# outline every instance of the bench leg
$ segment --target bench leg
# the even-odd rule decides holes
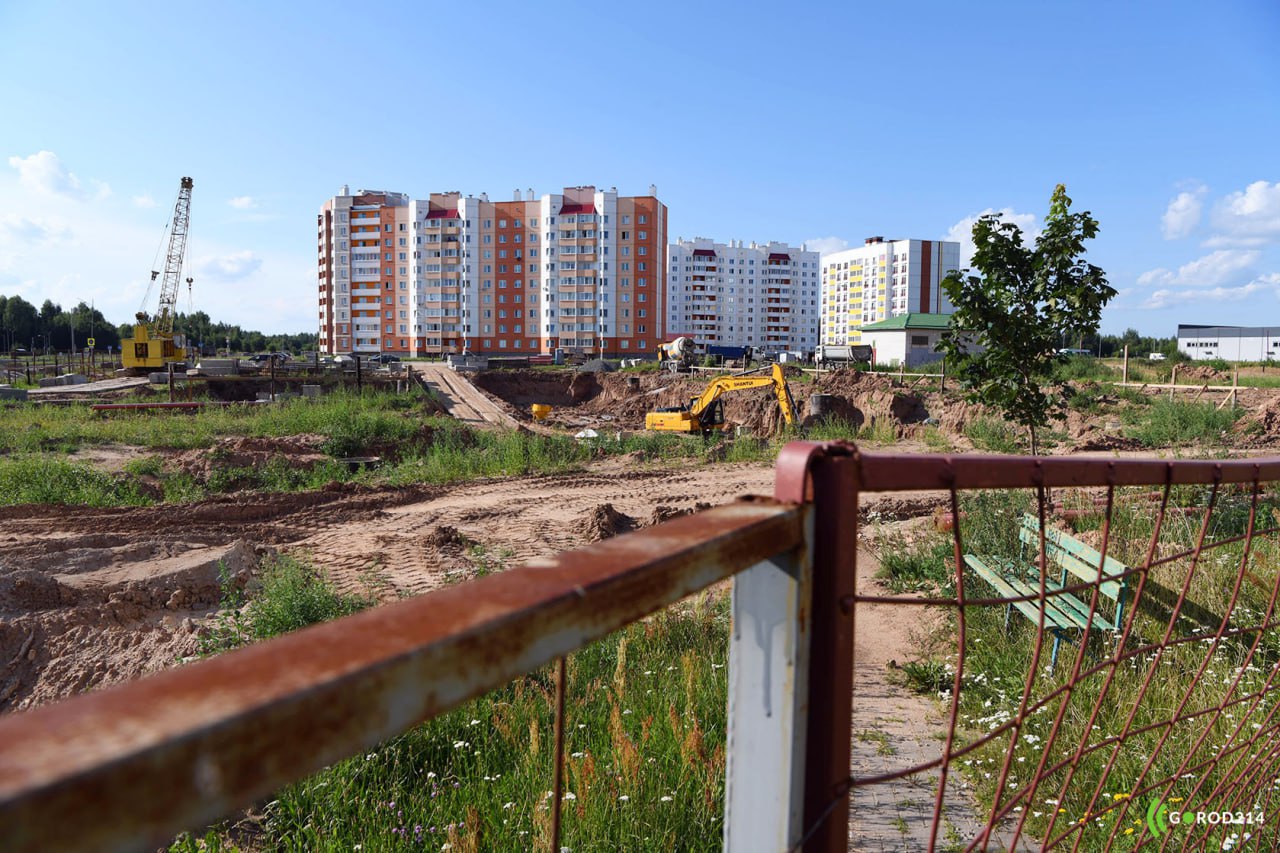
[[[1056,668],[1056,663],[1058,656],[1059,648],[1061,641],[1061,636],[1058,632],[1054,632],[1054,638],[1051,653],[1050,674],[1052,675]]]

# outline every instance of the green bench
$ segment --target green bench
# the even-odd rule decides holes
[[[1038,518],[1026,513],[1019,527],[1019,538],[1023,545],[1023,557],[1015,559],[965,554],[964,562],[1003,597],[1012,599],[1033,596],[1033,600],[1010,601],[1006,608],[1005,625],[1014,608],[1036,625],[1040,624],[1043,603],[1044,627],[1054,635],[1050,667],[1055,668],[1061,640],[1081,634],[1088,628],[1096,632],[1119,632],[1124,626],[1128,567],[1108,556],[1103,564],[1102,555],[1090,546],[1061,531],[1045,529],[1045,555],[1050,572],[1057,568],[1057,579],[1051,575],[1045,579],[1045,599],[1041,603],[1039,570],[1040,528]],[[1090,625],[1089,617],[1091,590],[1080,590],[1080,596],[1060,591],[1065,587],[1082,583],[1096,584],[1099,591],[1099,601]],[[1114,601],[1113,614],[1110,618],[1103,613],[1103,599]],[[1098,583],[1100,565],[1103,569],[1102,582]]]

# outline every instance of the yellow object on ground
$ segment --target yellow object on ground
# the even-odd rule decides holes
[[[531,412],[534,419],[540,421],[545,419],[551,413],[552,409],[551,405],[541,404],[531,404]]]

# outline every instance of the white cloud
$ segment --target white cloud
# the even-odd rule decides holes
[[[1145,272],[1138,277],[1138,284],[1146,286],[1153,285],[1166,286],[1213,286],[1223,284],[1234,275],[1255,263],[1262,253],[1254,250],[1225,249],[1216,251],[1183,265],[1175,272],[1165,268],[1158,268]]]
[[[0,241],[25,245],[47,243],[67,235],[68,229],[60,223],[44,219],[8,214],[0,218]]]
[[[1257,278],[1247,284],[1231,287],[1191,288],[1179,290],[1161,289],[1153,292],[1144,304],[1145,308],[1162,308],[1197,302],[1239,302],[1262,292],[1271,292],[1280,297],[1280,273],[1271,273]]]
[[[831,254],[849,248],[849,242],[845,239],[833,236],[810,239],[803,241],[805,249],[809,251],[816,251],[823,255]]]
[[[965,217],[953,225],[942,239],[960,243],[960,265],[962,269],[970,268],[974,249],[972,231],[974,224],[983,216],[995,214],[1003,221],[1015,224],[1022,229],[1024,245],[1030,246],[1041,232],[1034,214],[1018,213],[1011,208],[1007,207],[999,210],[988,208]]]
[[[154,198],[149,194],[144,194],[132,197],[132,201],[135,207],[146,209],[155,208],[158,204]]]
[[[25,186],[47,194],[61,196],[78,200],[87,200],[93,198],[104,198],[111,193],[108,185],[99,181],[91,181],[95,188],[92,192],[85,188],[79,178],[63,166],[59,158],[54,152],[43,150],[26,158],[15,156],[9,157],[8,162],[11,167],[18,171],[20,183]]]
[[[1212,220],[1216,233],[1207,243],[1213,245],[1261,245],[1280,240],[1280,182],[1257,181],[1248,185],[1245,190],[1232,193],[1226,196],[1215,205]]]
[[[206,256],[194,260],[192,265],[195,276],[226,282],[236,281],[249,277],[261,268],[263,261],[251,251],[245,250],[220,256]]]
[[[1201,186],[1192,190],[1179,193],[1169,204],[1162,218],[1162,231],[1166,240],[1180,239],[1189,236],[1200,222],[1202,208],[1202,200],[1207,191],[1206,187]]]
[[[245,195],[232,198],[227,201],[228,205],[236,209],[243,210],[248,210],[257,208],[258,204],[251,196]]]

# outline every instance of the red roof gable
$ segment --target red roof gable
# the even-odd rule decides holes
[[[701,249],[694,249],[692,254],[696,257],[715,257],[716,255],[715,250]]]
[[[439,209],[430,209],[425,218],[430,219],[442,219],[461,218],[459,211],[455,209],[450,209],[443,208]]]
[[[593,203],[589,204],[564,203],[559,212],[562,215],[575,214],[592,214],[596,213]]]
[[[781,260],[782,261],[791,261],[790,255],[783,253],[770,253],[768,257],[769,261]]]

